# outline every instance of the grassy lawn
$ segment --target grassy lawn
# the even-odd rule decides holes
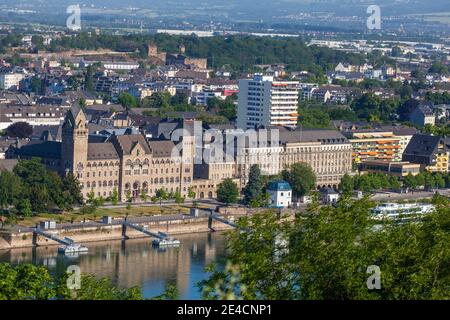
[[[82,214],[77,211],[69,212],[62,214],[41,213],[36,216],[28,218],[18,218],[18,224],[25,226],[32,227],[41,221],[52,220],[62,223],[80,222],[84,220],[89,221],[98,220],[103,216],[110,216],[114,218],[124,218],[128,215],[130,217],[136,217],[160,215],[166,215],[184,213],[189,213],[189,207],[182,205],[176,205],[166,206],[147,207],[132,207],[129,211],[125,208],[120,208],[108,209],[100,208],[93,214]]]

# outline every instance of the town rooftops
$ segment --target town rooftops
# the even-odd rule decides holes
[[[434,116],[434,113],[432,109],[432,105],[428,103],[426,104],[423,103],[418,106],[418,109],[423,115],[428,116]]]

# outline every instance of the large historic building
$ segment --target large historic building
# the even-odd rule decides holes
[[[129,199],[140,200],[144,194],[149,197],[156,195],[157,190],[164,189],[168,192],[179,192],[183,196],[187,196],[190,189],[195,192],[197,198],[216,198],[217,187],[225,178],[232,178],[241,189],[247,183],[250,167],[254,164],[259,165],[264,175],[276,175],[294,163],[300,162],[309,164],[317,176],[317,187],[337,187],[343,175],[352,172],[352,145],[340,132],[331,130],[297,130],[280,127],[272,127],[268,130],[260,129],[251,133],[237,130],[220,131],[203,131],[200,123],[190,120],[157,124],[150,141],[142,134],[127,134],[120,130],[100,139],[89,134],[88,122],[85,114],[79,107],[73,107],[67,113],[62,126],[62,141],[33,141],[16,151],[19,158],[40,157],[47,167],[58,172],[62,175],[72,174],[78,178],[84,198],[93,193],[95,197],[109,197],[117,192],[121,202]],[[224,134],[233,137],[229,142],[233,142],[231,156],[218,156],[216,147],[228,151],[227,139],[217,144],[215,136]],[[203,157],[201,163],[194,163],[200,152]],[[241,145],[234,145],[235,139],[246,142]],[[202,134],[202,138],[197,140],[194,134]],[[168,139],[178,137],[174,142]]]
[[[137,199],[144,193],[150,197],[156,194],[157,190],[162,188],[170,192],[180,191],[181,195],[186,196],[193,179],[193,157],[194,149],[193,138],[189,135],[183,136],[178,147],[173,141],[163,140],[147,141],[142,134],[118,135],[113,134],[104,142],[90,142],[86,116],[80,108],[73,107],[67,114],[62,127],[62,142],[48,141],[27,145],[19,150],[18,156],[22,158],[40,157],[49,168],[58,171],[61,175],[72,174],[78,178],[81,186],[82,194],[86,198],[92,191],[96,197],[110,197],[116,189],[122,202],[130,198]]]
[[[263,143],[260,141],[254,145],[247,144],[237,152],[237,174],[241,179],[242,186],[247,182],[251,166],[257,164],[264,175],[278,175],[285,169],[296,163],[305,163],[311,166],[316,175],[317,179],[316,183],[318,188],[329,187],[337,188],[343,176],[352,172],[352,146],[348,139],[339,132],[334,130],[290,130],[278,127],[268,130],[268,136],[273,135],[273,129],[275,129],[276,137],[271,137],[267,139],[267,144],[262,138]]]

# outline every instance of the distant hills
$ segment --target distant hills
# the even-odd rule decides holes
[[[372,4],[377,4],[381,6],[385,15],[399,15],[415,13],[423,13],[450,12],[450,0],[225,0],[227,1],[219,0],[78,0],[76,3],[99,6],[103,6],[108,8],[115,7],[138,7],[153,10],[159,13],[170,14],[171,11],[194,10],[197,8],[209,8],[208,11],[215,11],[218,13],[230,14],[237,12],[251,16],[258,14],[265,16],[272,15],[277,15],[281,13],[295,13],[301,11],[306,12],[317,11],[334,12],[340,15],[364,15],[367,7]],[[54,0],[2,0],[0,4],[15,5],[27,5],[27,7],[53,7],[57,6],[61,9],[65,6],[71,5],[75,2],[72,0],[60,0],[56,4]]]

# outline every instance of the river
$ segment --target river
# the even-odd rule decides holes
[[[176,283],[179,290],[181,299],[195,300],[202,298],[196,283],[207,278],[208,274],[204,272],[205,267],[212,262],[223,264],[226,258],[225,239],[224,233],[201,233],[188,235],[180,235],[175,237],[181,241],[181,245],[177,248],[169,248],[165,250],[160,250],[153,248],[150,239],[138,239],[123,241],[116,241],[92,243],[88,243],[89,252],[75,257],[67,257],[57,253],[57,246],[4,250],[0,250],[0,263],[7,262],[12,264],[29,263],[45,266],[54,277],[62,274],[70,265],[76,265],[80,267],[82,273],[93,274],[99,277],[109,277],[115,285],[123,288],[137,286],[141,287],[144,298],[149,298],[162,294],[167,283]]]

